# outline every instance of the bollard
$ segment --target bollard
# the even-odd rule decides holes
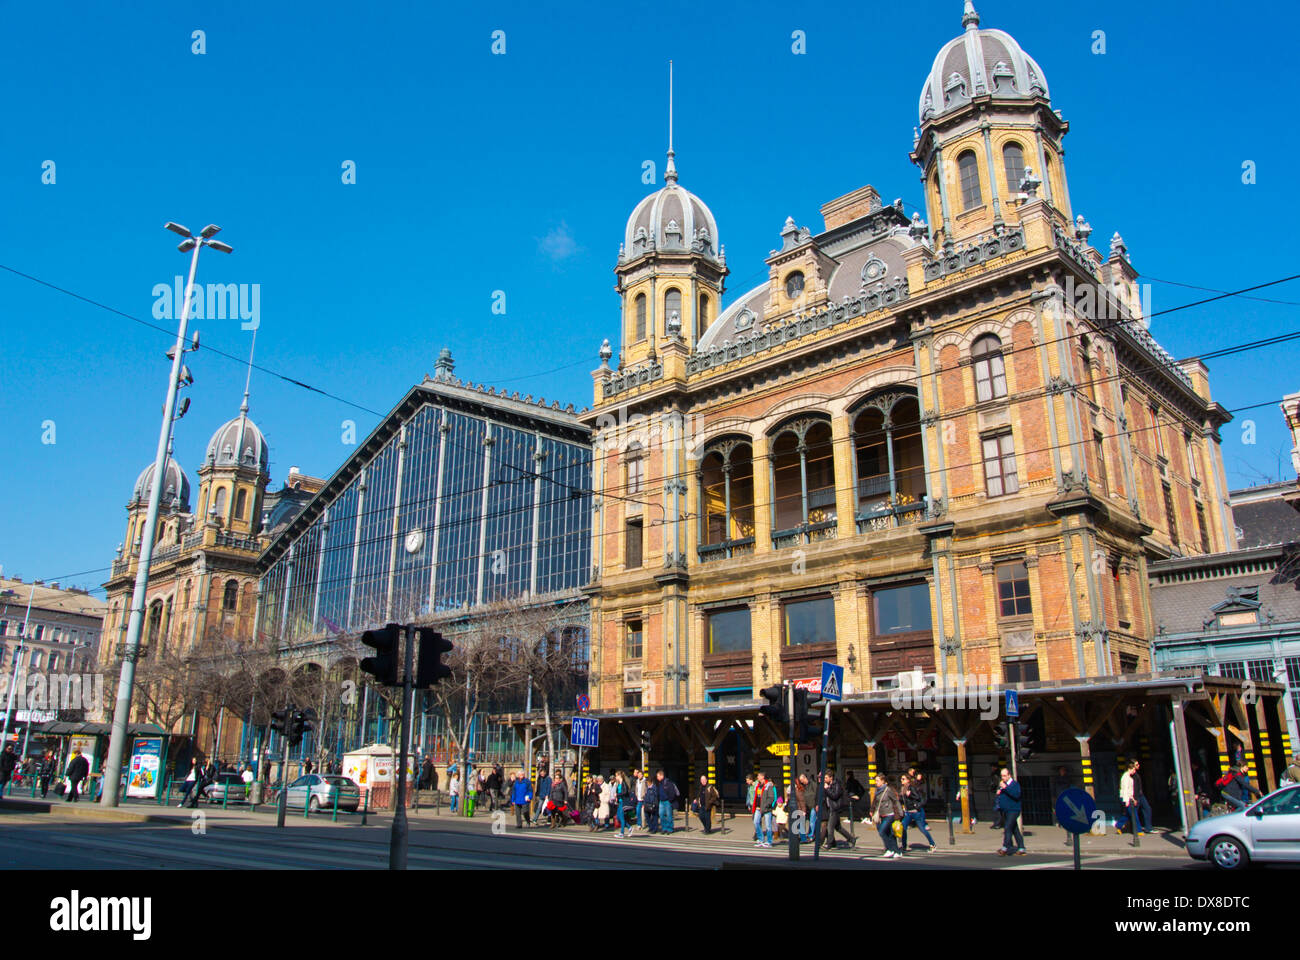
[[[332,818],[332,822],[337,822],[338,816],[338,805],[339,795],[341,792],[338,787],[334,787],[333,813]]]
[[[230,786],[229,782],[223,783],[223,798],[222,809],[224,810],[228,809],[228,805]]]
[[[366,789],[363,793],[362,822],[361,820],[362,825],[366,825],[367,821],[369,789]]]
[[[305,820],[309,818],[310,808],[310,803],[312,798],[313,792],[312,786],[310,784],[305,787],[304,802],[304,818]]]
[[[946,818],[948,823],[949,843],[951,847],[955,844],[954,825],[952,816],[951,805],[951,797],[945,797]]]

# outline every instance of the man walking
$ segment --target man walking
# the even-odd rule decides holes
[[[660,769],[656,774],[656,779],[658,788],[660,832],[664,835],[671,835],[674,830],[673,815],[674,805],[680,793],[670,779],[666,778],[664,770]]]
[[[1252,796],[1258,798],[1262,796],[1238,765],[1232,765],[1229,771],[1230,781],[1221,788],[1223,797],[1233,811],[1244,810]]]
[[[646,825],[645,810],[645,796],[647,786],[643,772],[639,769],[633,771],[634,783],[635,813],[635,826],[644,830]]]
[[[89,763],[82,754],[81,750],[78,748],[74,750],[73,756],[66,769],[65,774],[69,782],[68,790],[65,795],[65,801],[77,802],[79,796],[79,786],[89,775],[90,770]]]
[[[1120,788],[1120,795],[1128,816],[1130,832],[1135,836],[1143,835],[1150,830],[1151,808],[1143,793],[1142,782],[1139,774],[1140,764],[1135,758],[1129,765],[1121,779]]]
[[[692,806],[701,821],[704,834],[708,835],[712,832],[711,827],[712,811],[718,806],[720,799],[716,788],[709,784],[707,775],[702,775],[700,779],[700,791]]]
[[[835,849],[837,845],[834,834],[839,833],[852,849],[856,844],[856,837],[847,832],[842,825],[841,812],[850,804],[844,788],[827,770],[823,775],[822,798],[817,810],[818,816],[818,831],[823,843],[827,849]]]
[[[998,852],[998,856],[1025,855],[1024,841],[1019,824],[1019,818],[1021,811],[1021,786],[1016,780],[1012,779],[1010,771],[1004,767],[1000,772],[1000,783],[996,796],[996,805],[1003,817],[1003,843]],[[1014,852],[1011,846],[1015,843]]]
[[[801,821],[798,832],[801,844],[812,840],[815,826],[815,812],[812,807],[815,799],[815,789],[809,782],[808,777],[804,774],[800,774],[797,778],[794,785],[794,805],[799,815]]]
[[[643,800],[646,822],[646,832],[652,834],[658,833],[660,828],[659,813],[659,798],[660,789],[658,781],[647,776],[643,778],[644,787]]]

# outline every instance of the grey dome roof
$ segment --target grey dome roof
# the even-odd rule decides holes
[[[707,205],[694,194],[679,185],[671,151],[665,173],[665,186],[644,198],[635,208],[628,220],[620,259],[632,260],[648,252],[700,253],[714,260],[720,260],[717,222]]]
[[[220,466],[245,466],[256,467],[263,473],[268,472],[269,455],[266,441],[260,430],[247,415],[247,406],[243,405],[239,416],[227,422],[218,429],[209,442],[205,456],[205,464]]]
[[[919,113],[921,123],[941,116],[964,105],[977,96],[990,95],[1005,99],[1030,99],[1040,96],[1051,99],[1043,71],[1012,36],[1001,30],[979,28],[980,19],[971,0],[966,0],[963,18],[964,34],[948,42],[938,53],[920,94]]]
[[[167,513],[175,509],[188,512],[190,486],[186,475],[175,459],[169,456],[165,462],[163,495],[160,501],[160,509]],[[132,502],[146,502],[151,494],[155,465],[151,462],[140,474],[134,486]]]

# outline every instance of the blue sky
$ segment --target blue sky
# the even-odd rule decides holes
[[[961,0],[904,4],[700,4],[670,1],[643,5],[440,4],[7,4],[0,48],[5,100],[0,135],[0,263],[150,321],[156,284],[168,283],[188,265],[162,223],[221,224],[236,254],[204,253],[199,281],[261,285],[257,362],[377,411],[387,411],[449,345],[462,377],[587,406],[601,338],[618,339],[613,267],[627,214],[652,187],[641,183],[642,161],[662,163],[666,142],[666,61],[676,61],[676,149],[681,182],[711,205],[727,249],[732,297],[760,280],[786,215],[819,231],[821,203],[871,182],[885,199],[922,200],[909,155],[919,90],[939,46],[960,33]],[[983,25],[1010,31],[1044,68],[1055,105],[1071,123],[1066,160],[1073,206],[1090,220],[1099,249],[1118,228],[1143,276],[1228,291],[1296,273],[1295,128],[1279,121],[1298,18],[1294,5],[1258,4],[1233,15],[1210,3],[1039,5],[982,0]],[[9,441],[1,483],[0,560],[5,574],[98,586],[122,537],[132,482],[153,454],[167,373],[168,336],[0,270],[0,408]],[[274,487],[291,467],[328,477],[352,449],[341,442],[345,419],[364,437],[378,417],[255,372],[251,413],[269,438]],[[1282,304],[1234,299],[1156,319],[1152,331],[1176,357],[1300,329],[1300,282],[1259,293]],[[208,439],[238,408],[245,370],[204,349],[193,357],[192,409],[176,430],[176,455],[193,483]],[[1224,462],[1233,487],[1293,475],[1277,406],[1245,412],[1224,430]],[[1231,410],[1300,390],[1293,343],[1212,362],[1214,397]],[[243,357],[252,336],[235,320],[197,321],[204,343]],[[1210,294],[1154,282],[1156,311]],[[491,54],[493,30],[506,31],[506,55]],[[1257,424],[1256,443],[1242,443],[1241,419]],[[805,31],[807,54],[792,54],[792,31]],[[206,53],[192,53],[192,31],[205,30]],[[495,290],[506,292],[506,315],[491,313]],[[356,162],[356,184],[341,183],[343,162]],[[1245,160],[1256,163],[1257,183],[1241,183]],[[1095,30],[1105,30],[1106,54],[1092,54]],[[56,183],[42,184],[42,163],[53,160]]]

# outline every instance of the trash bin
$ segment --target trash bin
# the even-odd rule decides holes
[[[255,806],[263,803],[263,794],[264,786],[261,781],[256,780],[250,785],[249,796],[249,801],[251,805]]]

